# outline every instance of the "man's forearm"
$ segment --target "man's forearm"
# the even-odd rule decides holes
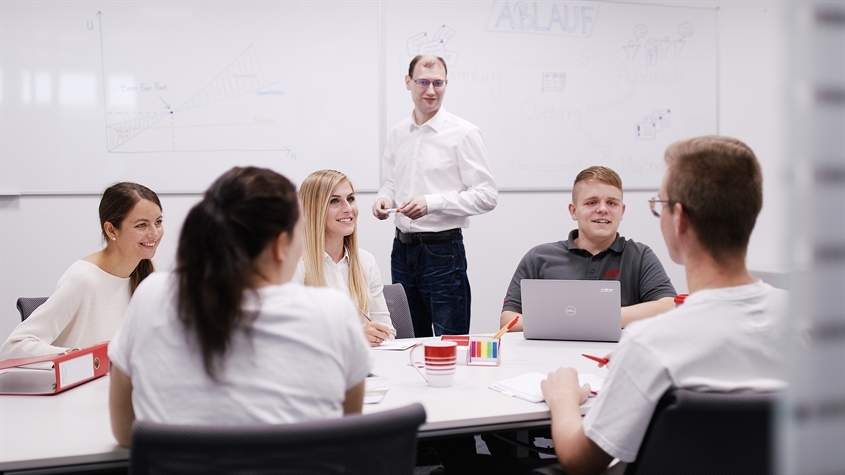
[[[665,297],[654,301],[646,302],[625,307],[622,307],[621,320],[621,324],[623,328],[635,321],[651,317],[672,310],[675,306],[673,297]]]

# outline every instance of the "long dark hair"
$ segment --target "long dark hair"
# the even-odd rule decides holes
[[[162,207],[159,198],[155,192],[140,184],[129,182],[120,182],[112,185],[104,191],[99,206],[100,229],[104,240],[108,241],[104,226],[106,222],[110,223],[119,230],[125,218],[137,203],[143,199],[154,202],[161,211]],[[130,275],[130,289],[133,294],[139,284],[154,271],[154,265],[150,259],[142,259]]]
[[[233,333],[239,328],[249,333],[257,312],[246,312],[242,307],[245,292],[251,290],[255,259],[275,239],[282,233],[292,234],[299,216],[299,207],[295,187],[287,178],[271,170],[253,167],[235,167],[219,177],[205,193],[202,200],[189,211],[182,228],[177,251],[175,272],[178,280],[177,301],[178,317],[188,331],[196,335],[202,354],[205,371],[212,379],[217,380],[217,371],[230,346]]]

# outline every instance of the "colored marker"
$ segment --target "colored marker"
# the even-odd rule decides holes
[[[517,315],[507,324],[500,329],[492,338],[493,340],[498,339],[502,336],[510,329],[516,324],[519,319],[520,315]]]
[[[609,362],[609,360],[605,358],[595,356],[586,354],[581,355],[587,358],[598,362],[606,366]]]

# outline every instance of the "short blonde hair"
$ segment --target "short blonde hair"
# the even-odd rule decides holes
[[[613,170],[609,168],[601,166],[591,166],[581,171],[576,177],[573,184],[572,195],[572,201],[575,202],[575,192],[578,184],[584,182],[598,182],[612,186],[622,191],[622,181],[619,175]]]
[[[320,170],[309,175],[301,184],[299,193],[305,218],[305,243],[303,257],[305,268],[305,285],[319,287],[327,286],[323,268],[323,261],[325,253],[325,223],[332,193],[341,182],[347,181],[354,190],[351,180],[343,173],[333,170]],[[357,222],[355,228],[349,236],[344,237],[344,246],[349,256],[349,287],[350,297],[362,313],[368,314],[371,305],[369,290],[359,258],[357,239]]]

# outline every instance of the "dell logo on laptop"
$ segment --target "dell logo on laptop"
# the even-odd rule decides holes
[[[567,306],[565,309],[565,313],[570,316],[574,315],[576,312],[576,308],[573,306]]]
[[[601,287],[600,292],[613,292],[613,289],[611,288],[602,288]]]

